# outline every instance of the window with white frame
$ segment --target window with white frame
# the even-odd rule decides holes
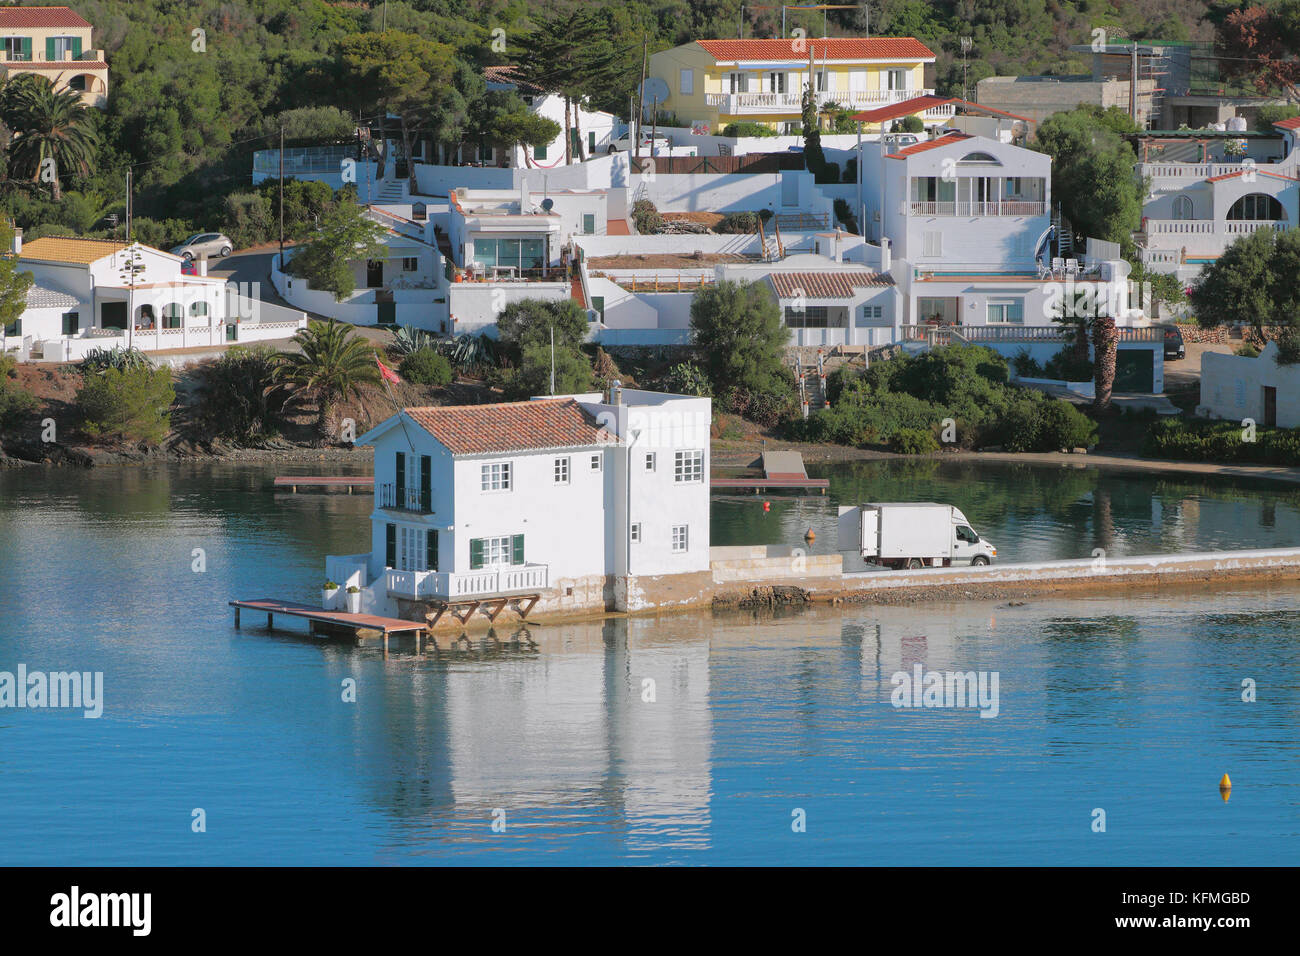
[[[703,450],[688,450],[675,452],[674,471],[675,482],[698,482],[703,480]]]
[[[602,469],[602,456],[598,454],[590,456],[590,469],[594,472],[600,472]]]
[[[679,79],[679,90],[682,95],[693,95],[693,78],[694,80],[693,70],[688,68],[684,68],[680,70]]]
[[[417,257],[404,257],[402,260],[402,270],[406,272],[414,272],[418,270],[419,266],[419,261]]]
[[[673,553],[683,553],[688,550],[689,540],[688,525],[678,525],[671,528],[671,549]]]
[[[490,567],[512,564],[512,536],[496,536],[479,539],[481,543],[481,567]]]
[[[569,484],[570,478],[570,459],[566,457],[555,458],[553,464],[554,482],[557,484]]]
[[[1020,298],[1012,299],[990,299],[987,303],[987,323],[992,324],[1001,323],[1024,324],[1024,300]]]
[[[494,463],[484,463],[481,467],[481,490],[486,491],[508,491],[511,487],[511,466],[509,462],[496,462]]]
[[[634,542],[639,542],[641,539],[641,524],[639,522],[630,524],[630,539]]]
[[[923,245],[921,254],[925,257],[939,257],[943,255],[942,233],[937,231],[924,231],[922,235]]]
[[[656,464],[657,456],[655,452],[645,453],[644,460],[644,470],[648,472],[652,472],[656,470]]]

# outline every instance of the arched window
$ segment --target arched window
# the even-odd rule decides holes
[[[174,302],[168,304],[163,307],[163,320],[162,327],[172,329],[181,327],[184,314],[183,307],[179,304]]]
[[[990,154],[983,152],[974,152],[963,157],[958,163],[958,165],[1001,165],[1000,161]]]
[[[1244,196],[1237,200],[1230,209],[1227,216],[1227,220],[1251,220],[1255,221],[1270,220],[1281,220],[1285,218],[1284,212],[1280,203],[1275,197],[1265,194],[1256,193]]]
[[[190,307],[190,314],[194,317],[206,317],[209,313],[209,307],[207,302],[203,301],[194,301]]]
[[[1184,196],[1179,196],[1174,199],[1173,210],[1173,218],[1177,220],[1189,220],[1193,218],[1193,205],[1190,197]]]
[[[83,92],[87,89],[88,77],[81,73],[70,78],[67,83],[68,88],[79,92]]]

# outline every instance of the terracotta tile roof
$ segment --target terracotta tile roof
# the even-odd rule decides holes
[[[1247,170],[1243,169],[1234,172],[1208,178],[1203,181],[1213,183],[1237,178],[1246,174]],[[1290,181],[1300,181],[1300,179],[1269,171],[1256,168],[1252,170],[1254,174],[1268,176],[1272,178]]]
[[[745,39],[699,40],[698,45],[720,62],[785,60],[807,62],[810,50],[816,60],[927,60],[935,58],[935,54],[917,39],[910,37],[874,37],[870,38],[822,38],[799,41],[792,39]]]
[[[72,60],[68,61],[6,61],[3,66],[21,71],[33,69],[38,70],[59,70],[63,69],[92,70],[108,69],[108,64],[103,61]]]
[[[471,406],[411,407],[404,409],[407,415],[428,432],[454,455],[466,455],[557,448],[588,447],[615,443],[617,438],[597,424],[596,420],[571,398],[562,398]]]
[[[80,264],[90,264],[126,248],[128,243],[114,240],[48,236],[36,239],[24,243],[18,258],[23,259]]]
[[[484,79],[488,82],[513,85],[519,90],[526,93],[539,93],[544,92],[540,86],[520,80],[516,74],[515,66],[510,65],[486,66],[482,71]]]
[[[91,24],[68,7],[58,6],[46,6],[44,7],[7,7],[0,10],[0,29],[17,28],[70,27],[75,28],[90,28]]]
[[[966,139],[973,138],[966,134],[958,132],[952,132],[935,139],[915,144],[904,148],[895,153],[887,154],[886,158],[895,159],[900,159],[935,148],[951,145]]]
[[[857,288],[893,286],[893,278],[887,274],[877,273],[861,270],[840,270],[823,272],[771,272],[768,277],[775,292],[782,299],[799,297],[801,291],[804,298],[812,299],[840,299],[853,297]]]
[[[1274,122],[1272,126],[1288,130],[1300,130],[1300,117],[1296,117]]]
[[[963,100],[959,98],[933,95],[925,95],[856,114],[851,118],[865,122],[882,122],[915,114],[941,106],[952,104],[961,108],[965,113],[989,114],[1027,122],[1033,122],[1029,118]]]

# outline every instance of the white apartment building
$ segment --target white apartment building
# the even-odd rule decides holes
[[[646,606],[700,601],[713,587],[709,559],[709,399],[615,388],[606,396],[596,393],[476,406],[406,408],[360,437],[357,443],[374,447],[375,492],[370,553],[327,559],[327,575],[340,584],[363,587],[363,610],[407,616],[434,605],[507,597],[539,596],[541,611],[635,610]]]
[[[487,89],[517,92],[533,114],[553,120],[560,126],[560,134],[550,143],[540,148],[516,145],[505,147],[485,143],[473,148],[474,159],[485,164],[545,169],[565,165],[564,121],[565,105],[563,96],[518,80],[510,66],[489,66],[483,70]],[[576,163],[599,153],[607,153],[621,123],[613,114],[588,109],[580,101],[572,109],[577,115],[571,133],[569,160]],[[461,161],[468,159],[466,145],[460,151]]]

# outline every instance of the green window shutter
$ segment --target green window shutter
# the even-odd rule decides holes
[[[426,512],[431,511],[432,490],[431,477],[431,456],[425,455],[420,458],[420,485],[421,507]]]
[[[21,37],[21,59],[28,61],[32,59],[32,37]]]
[[[78,36],[74,36],[71,41],[71,45],[74,59],[80,59],[83,51],[82,44],[82,39]]]
[[[427,532],[426,539],[426,568],[429,570],[438,570],[438,537],[439,533],[437,529],[432,529]]]
[[[533,158],[536,160],[543,161],[547,159],[548,146],[544,145],[533,148]]]
[[[47,37],[45,43],[45,59],[48,61],[52,61],[56,60],[55,43],[55,37]]]
[[[524,535],[521,534],[512,536],[512,564],[521,565],[525,563],[524,554]]]
[[[470,570],[477,570],[483,568],[483,539],[470,539]]]
[[[390,523],[386,525],[386,554],[385,565],[390,568],[396,566],[396,554],[397,550],[396,535],[396,526]]]
[[[400,507],[405,504],[403,496],[406,485],[405,453],[401,452],[396,452],[395,461],[395,482],[397,499],[396,503]]]
[[[78,334],[79,330],[79,312],[68,312],[63,314],[63,335],[74,336]]]

